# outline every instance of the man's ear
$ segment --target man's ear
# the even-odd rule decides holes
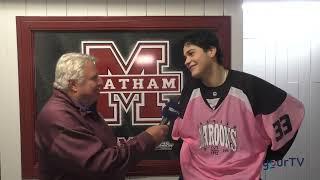
[[[70,90],[74,92],[77,92],[78,90],[78,82],[75,80],[69,80],[69,85],[68,85]]]
[[[215,57],[216,55],[217,50],[215,46],[214,48],[213,46],[208,49],[208,53],[211,58]]]

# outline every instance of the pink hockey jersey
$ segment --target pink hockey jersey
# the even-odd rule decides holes
[[[302,103],[282,90],[263,80],[252,75],[241,72],[230,70],[227,79],[223,85],[214,89],[218,92],[224,92],[217,107],[213,109],[209,107],[203,95],[202,89],[203,85],[186,85],[180,98],[180,102],[183,108],[183,115],[177,119],[175,121],[172,133],[172,138],[176,140],[181,138],[183,142],[180,152],[180,164],[184,180],[256,180],[260,179],[261,169],[268,150],[276,156],[283,157],[290,147],[304,117],[304,108]]]

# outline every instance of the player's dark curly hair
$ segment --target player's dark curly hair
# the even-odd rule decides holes
[[[217,50],[216,55],[217,59],[217,63],[221,65],[223,64],[223,56],[222,51],[220,47],[219,40],[214,32],[207,30],[198,30],[200,31],[195,31],[185,36],[182,41],[182,45],[191,44],[198,46],[204,50],[206,53],[210,48],[215,47]]]

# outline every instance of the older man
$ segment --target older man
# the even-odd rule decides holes
[[[40,180],[77,180],[124,179],[129,166],[136,164],[144,153],[151,151],[163,140],[168,132],[168,127],[165,125],[154,126],[150,127],[127,143],[117,146],[116,139],[111,130],[106,124],[96,111],[95,106],[102,85],[102,81],[98,74],[95,63],[95,58],[91,56],[77,53],[69,53],[61,56],[57,63],[56,68],[53,94],[39,114],[36,123],[36,143],[39,150],[39,158]]]

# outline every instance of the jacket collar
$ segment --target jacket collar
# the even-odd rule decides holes
[[[68,94],[63,91],[58,89],[54,89],[53,91],[53,95],[56,97],[64,100],[78,110],[82,116],[84,116],[88,114],[94,113],[98,112],[96,110],[96,103],[90,106],[85,106],[80,103],[74,99],[69,96]]]

